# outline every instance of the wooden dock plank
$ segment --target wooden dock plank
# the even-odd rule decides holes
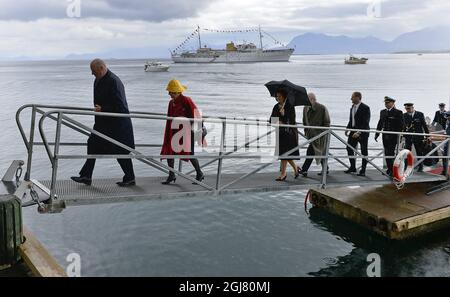
[[[23,229],[23,233],[26,240],[19,249],[20,254],[26,264],[33,274],[34,276],[43,277],[63,277],[67,276],[64,270],[55,259],[48,252],[44,247],[24,225]]]
[[[380,234],[392,239],[401,239],[415,236],[441,228],[450,224],[450,190],[444,191],[426,197],[426,191],[437,183],[408,183],[403,190],[397,190],[395,186],[391,185],[359,187],[345,187],[322,190],[312,190],[313,194],[312,203],[318,207],[322,207],[335,214],[366,227]]]

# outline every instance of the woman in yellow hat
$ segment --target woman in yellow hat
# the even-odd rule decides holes
[[[165,129],[164,140],[161,152],[161,156],[184,155],[194,155],[194,134],[189,121],[167,120]],[[187,118],[200,118],[200,113],[197,107],[191,98],[181,94],[188,88],[175,79],[172,79],[168,84],[166,89],[171,99],[169,102],[167,115],[168,117]],[[200,168],[199,163],[197,159],[183,159],[183,161],[188,161],[190,160],[196,171],[196,180],[201,181],[204,179],[204,175]],[[176,181],[176,178],[174,172],[169,172],[169,176],[166,181],[162,182],[164,184],[169,184]],[[167,161],[169,167],[174,168],[174,159],[168,158]]]

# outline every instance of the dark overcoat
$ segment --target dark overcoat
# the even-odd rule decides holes
[[[278,147],[277,145],[276,155],[281,156],[297,147],[298,145],[298,129],[290,127],[281,127],[278,129],[277,140]],[[277,118],[280,124],[292,125],[296,125],[296,118],[295,107],[291,105],[287,100],[284,106],[284,115],[281,114],[280,109],[280,104],[276,104],[273,108],[270,119],[270,122]],[[287,156],[283,157],[299,157],[299,149],[296,149]],[[297,158],[289,158],[292,159],[299,159]]]
[[[124,86],[119,77],[109,70],[103,78],[94,80],[94,105],[101,105],[101,112],[114,113],[129,114],[129,111]],[[134,149],[135,145],[132,122],[130,118],[118,118],[102,116],[95,116],[95,120],[94,129],[99,132],[108,136]],[[105,140],[92,134],[88,141],[90,148],[90,153],[101,154],[128,154],[128,151]]]

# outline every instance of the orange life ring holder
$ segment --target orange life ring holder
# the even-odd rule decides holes
[[[404,183],[409,176],[413,173],[414,167],[414,157],[412,152],[406,149],[404,149],[398,154],[394,162],[393,169],[393,174],[394,180],[400,183]],[[403,170],[404,166],[404,161],[406,157],[407,161],[407,166],[406,170]]]

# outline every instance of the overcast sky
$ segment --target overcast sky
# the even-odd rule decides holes
[[[177,47],[195,28],[197,24],[204,28],[231,29],[240,29],[253,28],[259,25],[286,44],[297,35],[308,32],[317,32],[335,35],[342,34],[353,36],[372,36],[390,40],[403,33],[428,27],[441,26],[450,26],[450,0],[284,0],[166,0],[162,1],[150,0],[0,0],[0,58],[5,58],[21,56],[58,58],[71,54],[102,52],[123,48],[153,48],[155,52]],[[373,8],[371,13],[366,12],[369,6]]]

